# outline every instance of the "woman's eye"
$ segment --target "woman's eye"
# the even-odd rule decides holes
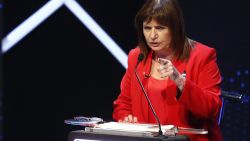
[[[166,28],[162,26],[158,26],[159,27],[155,27],[157,28],[155,29],[162,30]]]
[[[152,28],[147,26],[146,26],[145,25],[144,30],[150,30]]]

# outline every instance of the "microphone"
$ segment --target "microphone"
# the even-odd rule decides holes
[[[157,116],[155,111],[150,100],[146,91],[145,90],[144,86],[143,86],[141,81],[137,72],[137,68],[140,62],[143,60],[144,56],[141,52],[138,57],[138,60],[134,70],[136,77],[139,83],[141,88],[142,88],[144,96],[145,96],[152,112],[153,112],[153,114],[158,124],[159,129],[158,136],[160,137],[164,137],[165,139],[165,137],[162,132],[161,126],[158,116]]]
[[[140,53],[138,57],[137,63],[135,67],[135,73],[136,71],[136,70],[139,64],[143,59],[144,58],[144,54]]]
[[[249,100],[248,99],[245,95],[234,92],[223,91],[222,89],[221,95],[224,99],[235,102],[241,103],[245,103]]]

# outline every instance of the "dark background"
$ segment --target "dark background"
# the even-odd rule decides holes
[[[107,121],[112,120],[112,103],[118,95],[120,82],[125,70],[119,63],[79,20],[64,6],[63,6],[22,40],[6,53],[3,55],[3,67],[4,93],[3,102],[4,130],[3,134],[6,141],[28,140],[45,141],[43,140],[63,141],[67,141],[67,136],[70,131],[80,129],[80,126],[72,126],[64,124],[64,120],[80,115],[101,117]],[[222,88],[225,90],[248,94],[250,89],[249,37],[250,29],[250,10],[248,7],[248,1],[242,0],[235,1],[231,0],[189,1],[179,0],[185,19],[187,33],[190,38],[203,43],[216,49],[218,57],[218,62],[223,78]],[[145,0],[128,0],[124,1],[114,0],[77,0],[82,6],[116,42],[126,53],[136,45],[136,38],[133,24],[134,16]],[[223,133],[226,141],[244,141],[249,140],[250,136],[249,121],[250,116],[249,109],[249,103],[243,104],[227,102],[225,113],[222,126]],[[47,2],[44,0],[29,0],[23,1],[13,0],[9,0],[4,2],[3,8],[4,12],[3,16],[4,20],[3,37]]]
[[[3,81],[2,76],[2,51],[0,48],[0,140],[2,140],[2,118],[3,120],[2,111],[2,86],[3,82],[2,79]],[[0,0],[0,39],[2,39],[2,25],[3,21],[2,14],[2,5],[3,7],[2,2],[2,0]],[[1,45],[0,43],[0,47],[1,49]]]

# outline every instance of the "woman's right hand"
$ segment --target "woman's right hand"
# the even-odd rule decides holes
[[[132,115],[128,115],[127,117],[124,117],[124,119],[120,119],[118,122],[132,123],[137,123],[138,121],[137,117],[133,117]]]

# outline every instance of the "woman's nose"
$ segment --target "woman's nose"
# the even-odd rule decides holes
[[[150,36],[151,39],[153,40],[157,38],[158,36],[157,32],[153,29],[152,30]]]

